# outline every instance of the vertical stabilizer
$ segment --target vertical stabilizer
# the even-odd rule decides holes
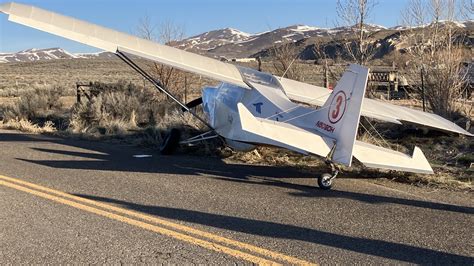
[[[352,161],[352,155],[360,118],[361,110],[366,88],[369,70],[368,68],[357,65],[351,65],[347,71],[342,76],[334,90],[320,110],[316,123],[316,127],[320,132],[329,137],[335,139],[336,147],[333,154],[332,160],[343,165],[350,166]]]

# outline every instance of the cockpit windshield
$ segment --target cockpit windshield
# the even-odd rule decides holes
[[[245,82],[255,83],[271,87],[277,89],[283,90],[281,85],[277,78],[274,76],[268,73],[260,72],[256,70],[253,69],[240,66],[237,66],[241,74],[244,81]]]

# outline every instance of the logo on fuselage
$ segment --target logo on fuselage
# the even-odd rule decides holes
[[[335,124],[339,122],[342,118],[345,112],[346,108],[347,99],[346,95],[344,91],[338,91],[332,100],[328,111],[328,118],[330,123]]]
[[[256,110],[257,113],[261,114],[262,112],[261,108],[263,104],[262,102],[260,102],[252,104],[255,106]]]

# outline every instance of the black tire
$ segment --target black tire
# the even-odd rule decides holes
[[[173,154],[176,150],[179,144],[180,138],[180,131],[177,129],[173,128],[166,134],[160,146],[159,150],[162,155],[169,155]]]
[[[318,179],[318,186],[321,188],[319,189],[328,190],[332,188],[332,182],[333,180],[331,179],[332,175],[328,173],[323,173]]]

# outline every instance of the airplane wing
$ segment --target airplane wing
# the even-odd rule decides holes
[[[474,136],[472,134],[448,120],[434,114],[408,108],[370,99],[365,98],[362,107],[361,115],[383,121],[399,124],[402,122],[409,122],[445,131],[453,132],[470,136]],[[284,78],[283,77],[280,81],[285,92],[290,99],[299,102],[318,106],[322,106],[329,96],[331,90],[321,87]]]
[[[254,117],[250,112],[243,104],[239,103],[238,108],[241,127],[242,132],[235,134],[237,141],[239,137],[243,137],[242,140],[258,143],[262,143],[284,148],[305,154],[309,153],[325,157],[330,151],[333,144],[333,139],[321,136],[313,132],[285,123]],[[354,145],[353,156],[367,167],[427,174],[432,174],[433,170],[421,150],[416,146],[412,156],[403,153],[380,147],[360,141],[356,141]]]
[[[13,3],[5,3],[0,5],[0,12],[7,14],[10,21],[14,22],[59,36],[114,53],[120,51],[135,55],[174,67],[233,84],[246,88],[248,88],[236,66],[222,62],[217,60],[163,45],[127,34],[89,23],[32,6],[11,2]]]

